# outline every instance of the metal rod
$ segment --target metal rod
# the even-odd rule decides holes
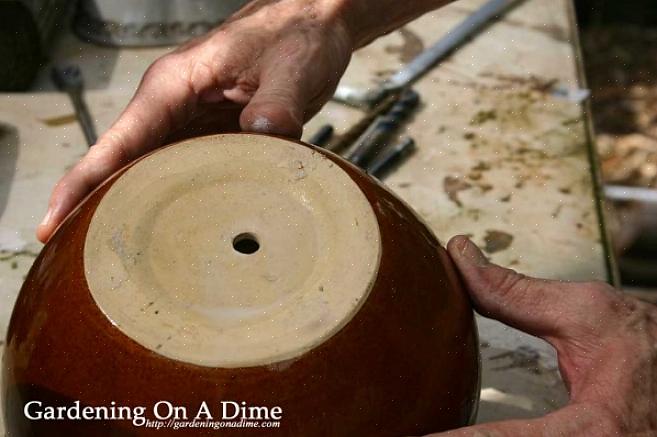
[[[657,189],[637,187],[614,185],[605,185],[604,190],[605,196],[609,199],[617,201],[634,201],[646,203],[657,204]]]
[[[409,86],[439,62],[444,59],[496,19],[523,0],[490,0],[459,24],[433,45],[425,50],[402,69],[385,81],[378,87],[372,90],[364,90],[344,85],[338,86],[334,94],[333,99],[351,106],[370,108],[374,106],[392,91]]]
[[[97,141],[97,136],[94,121],[92,118],[86,102],[81,93],[77,94],[70,94],[70,97],[73,103],[78,120],[88,145],[93,146]]]
[[[94,122],[84,98],[84,82],[80,68],[76,65],[69,65],[67,66],[54,66],[51,72],[51,76],[54,83],[59,90],[67,93],[73,105],[77,119],[81,127],[86,140],[89,146],[95,145],[97,138]]]
[[[448,56],[453,51],[460,47],[494,20],[499,17],[513,6],[517,4],[522,0],[490,0],[463,21],[432,46],[420,54],[403,69],[384,82],[384,88],[396,88],[410,85],[437,63]]]

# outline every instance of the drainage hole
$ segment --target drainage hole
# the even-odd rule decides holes
[[[238,252],[244,254],[252,254],[258,251],[260,247],[260,245],[255,235],[248,233],[242,233],[233,238],[233,248]]]

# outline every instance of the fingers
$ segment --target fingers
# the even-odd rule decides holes
[[[37,232],[37,237],[45,243],[67,214],[97,185],[125,164],[164,143],[166,138],[180,138],[230,129],[234,108],[204,118],[199,116],[204,105],[215,105],[229,101],[245,106],[239,118],[239,126],[242,130],[268,133],[300,138],[308,99],[317,93],[310,92],[313,75],[301,70],[297,64],[275,50],[270,58],[261,60],[268,68],[262,68],[259,77],[244,77],[239,80],[230,71],[224,72],[232,62],[208,63],[198,58],[204,51],[195,51],[191,53],[167,55],[152,65],[145,75],[133,99],[119,118],[75,168],[60,180],[51,197],[49,208]],[[258,83],[257,90],[253,96],[249,84]],[[230,120],[226,125],[214,124],[219,119]]]
[[[296,75],[290,68],[283,67],[267,71],[261,79],[260,85],[257,91],[243,111],[240,118],[240,124],[243,130],[257,132],[274,134],[296,138],[301,137],[304,118],[304,108],[307,102],[301,81],[297,80]]]
[[[88,193],[121,166],[128,162],[129,158],[120,148],[114,147],[109,143],[99,143],[91,148],[85,157],[57,183],[51,195],[48,210],[42,222],[37,228],[37,237],[40,241],[45,243],[68,214]]]
[[[132,100],[115,123],[101,138],[99,143],[113,149],[121,149],[121,153],[130,159],[136,158],[160,145],[170,132],[182,126],[190,119],[197,105],[197,90],[207,88],[215,83],[211,73],[199,68],[192,71],[192,58],[188,59],[181,55],[169,54],[155,62],[146,72]],[[193,74],[195,82],[194,87],[190,86],[190,78]],[[202,70],[203,74],[197,72]]]
[[[170,55],[158,61],[147,71],[133,99],[115,123],[98,141],[78,164],[58,182],[51,196],[48,210],[42,222],[37,229],[37,238],[45,243],[57,227],[74,207],[92,190],[105,179],[128,162],[160,145],[169,133],[188,119],[196,103],[196,97],[193,91],[180,76],[185,74],[186,65],[177,58]]]
[[[198,108],[199,115],[190,120],[186,125],[179,129],[170,133],[163,143],[168,144],[196,137],[226,132],[237,132],[241,130],[239,123],[239,119],[243,106],[225,101],[214,104],[209,104],[199,103]]]
[[[576,305],[577,294],[569,292],[567,283],[530,278],[505,268],[490,263],[484,255],[467,237],[460,236],[452,239],[448,245],[448,250],[463,278],[476,308],[483,315],[493,318],[530,334],[545,337],[554,336],[570,327],[569,323],[573,320],[572,314]]]

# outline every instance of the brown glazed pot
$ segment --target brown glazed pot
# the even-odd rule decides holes
[[[473,419],[478,399],[480,378],[477,336],[472,310],[450,258],[434,236],[407,206],[372,178],[339,157],[312,146],[268,136],[235,134],[198,138],[159,150],[117,172],[95,191],[66,219],[33,264],[15,305],[8,332],[3,365],[3,406],[8,436],[274,435],[279,436],[395,436],[420,435],[464,426]],[[204,401],[219,421],[221,401],[282,408],[279,428],[191,428],[185,429],[136,427],[130,420],[28,420],[23,411],[29,401],[39,401],[45,406],[105,406],[146,407],[145,417],[153,420],[152,407],[160,400],[188,408],[190,419]],[[218,232],[229,223],[256,227],[262,254],[238,254],[228,263],[219,255],[216,267],[198,270],[196,260],[182,270],[171,263],[211,256],[205,231],[217,221]],[[260,320],[257,315],[238,315],[249,326],[268,326],[255,332],[253,341],[222,307],[231,303],[237,308],[265,309],[264,284],[276,283],[270,298],[286,311],[280,321]],[[285,305],[279,292],[296,277],[310,282],[317,276],[336,288],[296,294],[295,301]],[[249,222],[241,212],[261,203],[264,220]],[[240,296],[224,293],[222,286],[235,275]],[[127,258],[128,282],[111,282]],[[233,274],[231,269],[267,254],[263,262]],[[317,297],[334,316],[325,327]],[[303,328],[308,337],[289,333],[296,323]],[[312,242],[324,239],[334,252]],[[198,303],[197,307],[179,312],[189,301]],[[257,281],[266,268],[276,273]],[[231,197],[231,180],[241,196]],[[164,199],[174,192],[181,204]],[[143,252],[147,252],[148,267],[141,267]],[[263,339],[271,333],[276,349]],[[349,298],[358,303],[348,307],[342,305]],[[224,170],[231,176],[216,182]],[[265,159],[250,168],[249,160]],[[124,235],[110,230],[123,226]],[[174,284],[179,278],[189,289]],[[285,227],[284,216],[295,224]],[[356,222],[344,227],[343,219]],[[148,233],[139,226],[152,225]],[[342,209],[330,209],[335,201]]]

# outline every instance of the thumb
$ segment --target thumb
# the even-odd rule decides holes
[[[290,72],[280,71],[284,69],[277,69],[278,71],[269,72],[266,76],[261,79],[260,87],[242,112],[240,118],[240,125],[243,131],[248,131],[275,134],[299,139],[302,133],[306,100],[299,81],[295,79],[295,75]]]
[[[553,337],[571,327],[567,326],[574,318],[568,316],[577,306],[573,300],[573,293],[569,293],[570,285],[565,282],[544,280],[527,277],[512,270],[490,263],[480,249],[465,236],[457,236],[448,243],[448,250],[462,277],[478,312],[533,335],[544,337]]]

